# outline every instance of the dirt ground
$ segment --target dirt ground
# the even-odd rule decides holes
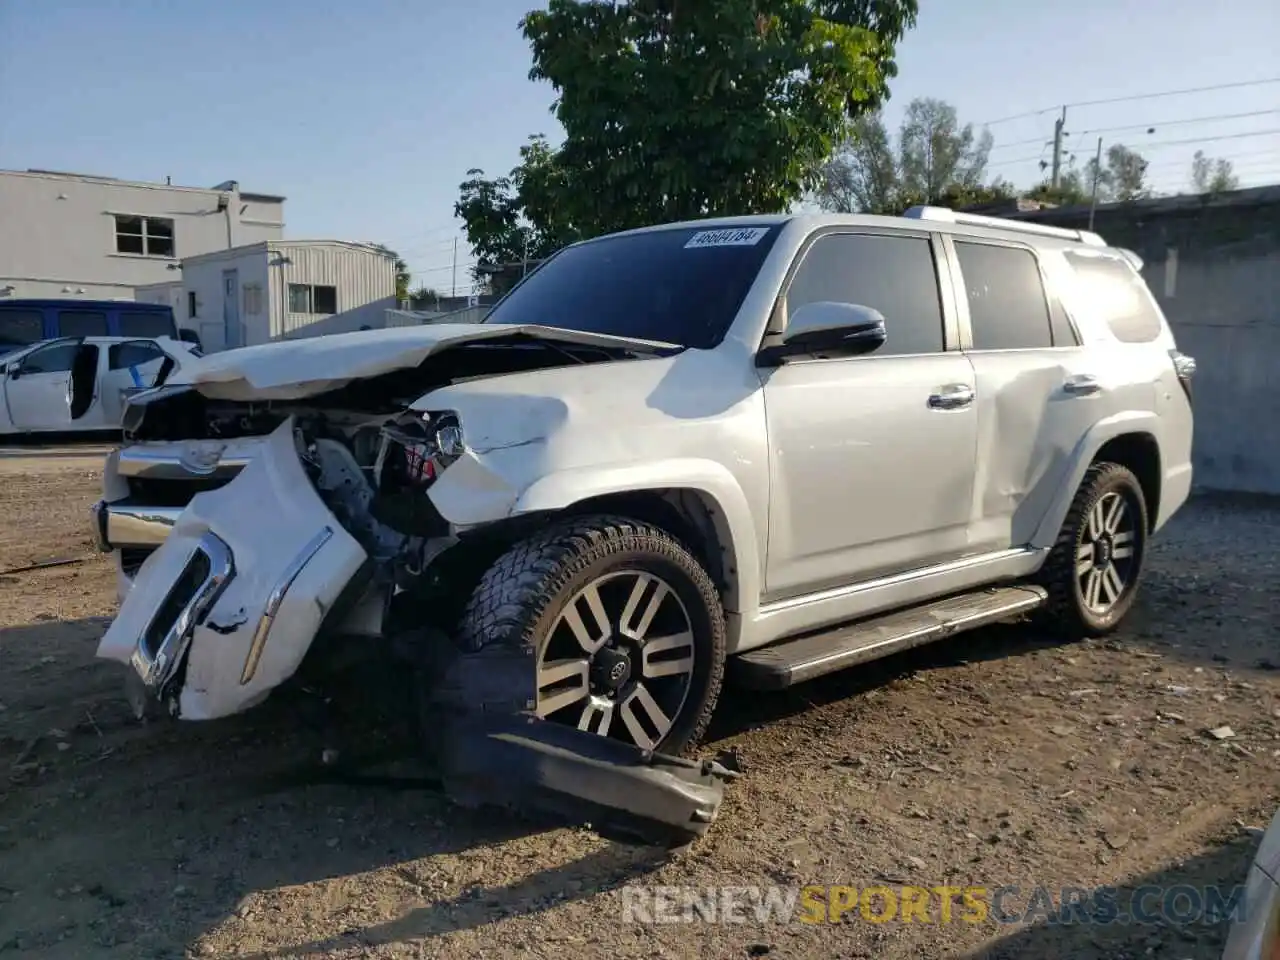
[[[1056,646],[1020,625],[987,630],[779,695],[726,698],[706,751],[733,750],[744,769],[709,837],[678,857],[601,839],[586,830],[535,828],[500,814],[460,812],[430,792],[304,781],[292,775],[312,755],[287,714],[267,707],[230,723],[139,727],[126,714],[117,667],[93,661],[94,647],[113,610],[112,573],[106,559],[7,574],[40,559],[91,556],[84,513],[98,492],[93,460],[0,461],[0,952],[49,958],[558,957],[912,957],[1217,958],[1225,935],[1221,921],[1129,925],[969,922],[869,922],[855,910],[835,925],[791,922],[628,923],[636,885],[697,888],[816,884],[1019,887],[1004,909],[1026,912],[1033,888],[1115,886],[1120,901],[1144,884],[1231,887],[1241,881],[1256,840],[1243,826],[1264,826],[1280,801],[1279,506],[1196,500],[1163,534],[1153,552],[1141,605],[1121,635],[1108,641]],[[1206,731],[1224,726],[1234,735],[1217,741]]]

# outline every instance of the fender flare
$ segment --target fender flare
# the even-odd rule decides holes
[[[602,496],[667,489],[685,489],[694,491],[710,502],[728,575],[726,607],[730,613],[752,614],[760,594],[761,560],[757,529],[745,494],[729,470],[717,462],[695,458],[687,458],[603,467],[595,466],[557,471],[536,480],[521,493],[511,511],[511,516],[541,512],[563,510],[583,501]]]
[[[1086,472],[1104,445],[1119,436],[1140,433],[1151,435],[1159,443],[1161,432],[1160,418],[1152,411],[1130,410],[1117,413],[1100,420],[1088,430],[1077,444],[1071,455],[1071,468],[1058,488],[1035,533],[1031,546],[1039,548],[1049,548],[1055,542]]]

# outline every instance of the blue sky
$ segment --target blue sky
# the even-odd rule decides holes
[[[420,282],[447,290],[451,281],[457,186],[472,166],[493,174],[509,171],[527,134],[557,135],[549,86],[528,81],[529,53],[516,25],[535,0],[364,0],[348,3],[260,0],[0,0],[0,168],[39,167],[205,186],[236,178],[245,190],[285,194],[288,236],[383,241],[404,253]],[[955,104],[963,121],[990,122],[996,141],[989,170],[1024,185],[1035,181],[1058,106],[1280,76],[1280,4],[1272,0],[1226,0],[1215,7],[1188,0],[922,0],[921,24],[905,39],[887,118],[895,128],[905,103],[915,96],[938,96]],[[1233,159],[1246,186],[1280,180],[1280,82],[1193,94],[1068,108],[1066,146],[1087,161],[1100,134],[1145,150],[1157,189],[1183,190],[1195,149]],[[460,287],[471,259],[463,241],[458,254]]]

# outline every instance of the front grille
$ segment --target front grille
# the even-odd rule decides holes
[[[161,645],[180,617],[195,597],[197,592],[208,580],[212,571],[211,559],[203,549],[196,549],[148,625],[141,642],[143,652],[150,659],[154,660],[159,652]]]

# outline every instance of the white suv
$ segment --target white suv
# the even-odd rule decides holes
[[[231,715],[381,637],[418,647],[434,702],[455,713],[525,712],[650,751],[680,752],[705,730],[728,666],[741,685],[775,689],[979,625],[1032,613],[1072,634],[1111,631],[1133,605],[1148,540],[1187,499],[1192,477],[1191,359],[1182,355],[1138,271],[1139,259],[1091,234],[918,207],[904,216],[766,216],[663,225],[570,245],[522,281],[479,325],[442,324],[281,342],[212,355],[129,404],[125,446],[109,458],[95,530],[120,563],[123,605],[98,655],[132,664],[140,694],[191,720]]]

